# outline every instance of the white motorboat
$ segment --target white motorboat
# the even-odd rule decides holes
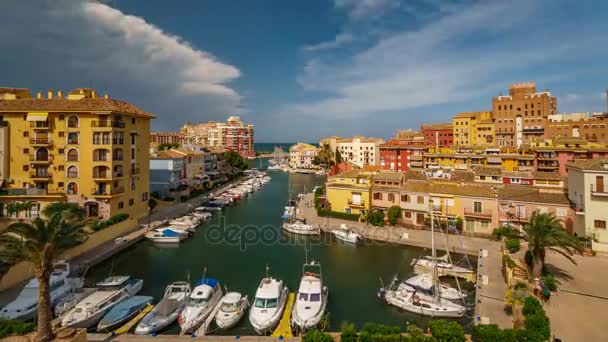
[[[320,235],[320,228],[311,224],[307,224],[299,220],[291,220],[283,223],[283,229],[291,233],[303,235]]]
[[[434,235],[434,223],[433,210],[429,210],[431,221],[431,244],[432,248],[431,267],[432,274],[431,277],[433,292],[432,296],[423,293],[417,289],[405,283],[398,284],[396,276],[387,289],[381,288],[378,295],[382,298],[389,304],[404,310],[411,312],[433,317],[462,317],[467,309],[463,306],[442,298],[438,272],[438,259],[436,256],[436,251]]]
[[[189,283],[185,282],[175,282],[166,287],[163,298],[142,320],[137,326],[135,330],[135,334],[150,334],[155,333],[165,328],[174,322],[185,307],[187,302],[187,299],[191,292],[191,287]]]
[[[195,331],[211,313],[218,304],[222,297],[223,293],[219,282],[217,279],[204,277],[197,282],[188,299],[186,307],[179,316],[178,321],[181,328],[181,334],[189,333]]]
[[[421,274],[410,278],[405,281],[406,284],[418,289],[419,290],[428,295],[432,295],[434,291],[434,286],[432,276],[428,274]],[[453,300],[460,300],[465,298],[466,296],[463,292],[444,283],[439,283],[440,289],[440,297],[444,299]]]
[[[11,319],[24,321],[34,319],[38,310],[38,297],[39,285],[38,280],[35,278],[28,282],[16,299],[11,302],[0,311],[0,318],[7,319]],[[63,299],[84,286],[82,277],[70,277],[70,265],[66,262],[61,261],[55,264],[49,280],[49,289],[50,293],[51,307],[55,306]]]
[[[179,218],[173,219],[169,221],[169,225],[173,226],[182,227],[186,227],[186,228],[194,230],[198,225],[200,221],[201,220],[197,217],[188,215]]]
[[[320,322],[325,312],[327,304],[329,290],[323,283],[321,265],[312,260],[311,262],[303,265],[303,273],[293,309],[292,311],[291,322],[300,332],[305,332],[317,326]]]
[[[445,299],[426,295],[417,291],[418,290],[402,282],[397,288],[388,290],[381,294],[388,304],[392,305],[401,309],[411,312],[433,317],[462,317],[467,309],[462,306]]]
[[[75,307],[78,303],[91,294],[97,290],[94,288],[81,288],[77,289],[61,299],[55,306],[54,311],[56,317],[60,317],[66,314],[70,310]]]
[[[222,207],[216,206],[200,206],[194,209],[197,211],[208,211],[206,212],[213,211],[221,211],[222,209]]]
[[[195,211],[191,214],[196,217],[197,217],[202,221],[204,221],[210,218],[212,215],[211,213],[202,211]]]
[[[290,199],[284,209],[284,214],[283,212],[282,218],[287,220],[291,219],[295,219],[296,215],[297,205],[296,201]]]
[[[229,329],[233,327],[241,320],[249,306],[249,302],[247,296],[242,296],[241,293],[235,292],[229,292],[220,300],[220,307],[215,317],[216,325],[221,329]]]
[[[90,328],[96,325],[109,310],[122,301],[137,294],[141,289],[143,285],[143,280],[132,278],[129,276],[114,276],[107,278],[103,281],[96,284],[97,290],[85,298],[63,316],[61,323],[62,327],[83,328]]]
[[[255,297],[249,312],[249,320],[256,333],[261,335],[265,335],[272,332],[279,323],[286,304],[288,293],[288,288],[284,286],[283,281],[268,276],[268,267],[266,277],[262,279],[256,290]]]
[[[341,224],[340,229],[334,230],[332,230],[332,234],[338,239],[342,241],[355,244],[359,243],[362,239],[361,235],[349,229],[345,224]]]
[[[154,229],[154,230],[158,232],[162,232],[166,229],[168,229],[176,233],[185,237],[187,237],[193,234],[194,230],[193,229],[183,225],[170,225],[168,226],[164,226]]]
[[[433,258],[432,256],[426,256],[420,259],[414,260],[414,265],[419,266],[425,268],[432,268],[435,263],[437,268],[448,270],[452,273],[471,274],[474,272],[472,269],[465,267],[454,265],[448,261],[448,255],[446,254],[441,257],[437,257]]]
[[[171,229],[165,228],[160,231],[154,230],[146,233],[145,236],[147,239],[151,240],[156,243],[178,243],[187,237]]]

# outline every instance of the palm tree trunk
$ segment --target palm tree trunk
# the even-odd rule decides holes
[[[38,317],[37,340],[38,341],[44,342],[52,340],[54,336],[51,324],[52,320],[51,303],[49,284],[50,282],[50,276],[49,272],[42,272],[43,275],[37,277],[39,284]]]

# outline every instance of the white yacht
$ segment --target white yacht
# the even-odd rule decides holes
[[[221,299],[219,311],[216,313],[215,318],[216,325],[221,329],[229,329],[235,326],[241,319],[244,315],[249,305],[248,297],[236,292],[229,292]]]
[[[96,325],[109,310],[125,299],[135,295],[140,291],[143,285],[143,280],[131,278],[130,276],[112,276],[96,284],[97,290],[85,298],[63,316],[61,323],[62,327],[85,328],[90,328]]]
[[[471,274],[474,272],[472,269],[465,267],[454,265],[449,262],[447,253],[441,257],[437,257],[433,258],[432,256],[426,256],[422,258],[413,261],[414,266],[419,266],[425,268],[433,268],[435,263],[437,268],[448,270],[452,273]]]
[[[283,229],[288,232],[301,235],[320,235],[320,227],[305,223],[299,220],[291,220],[283,223]]]
[[[434,291],[434,286],[432,276],[428,274],[420,274],[406,280],[405,283],[424,292],[425,294],[432,295]],[[453,300],[461,300],[466,297],[465,293],[444,283],[439,283],[440,289],[440,297],[444,299]]]
[[[313,260],[309,263],[303,264],[303,273],[298,291],[296,295],[296,300],[292,311],[291,320],[292,325],[296,327],[301,333],[317,326],[323,317],[326,309],[328,297],[328,287],[323,285],[323,281],[321,265]]]
[[[24,321],[33,319],[37,313],[38,309],[38,297],[39,285],[38,280],[35,278],[30,280],[15,300],[4,307],[0,312],[0,318],[7,319],[11,319]],[[49,287],[51,303],[52,307],[58,304],[66,297],[75,292],[83,286],[83,279],[80,277],[70,277],[70,265],[66,262],[59,262],[55,264],[50,277]]]
[[[174,244],[178,243],[187,238],[188,237],[178,232],[168,228],[163,228],[161,229],[153,230],[146,233],[145,236],[148,239],[156,243],[169,243]]]
[[[286,304],[288,293],[288,288],[284,286],[283,281],[268,276],[268,267],[266,277],[261,280],[259,285],[256,290],[255,297],[249,312],[249,319],[251,324],[256,332],[261,335],[265,335],[272,332],[279,323]]]
[[[187,299],[191,292],[191,285],[186,282],[175,282],[166,287],[163,298],[141,321],[137,326],[135,330],[135,334],[150,334],[155,333],[165,328],[174,322],[185,307],[187,302]]]
[[[362,239],[361,235],[349,229],[347,225],[343,224],[341,224],[339,229],[333,230],[332,233],[336,238],[342,241],[350,243],[355,244],[359,243]]]
[[[190,333],[196,330],[211,313],[218,304],[221,299],[223,294],[219,281],[214,278],[208,278],[204,277],[197,282],[188,299],[186,307],[179,316],[178,321],[181,328],[181,334]]]
[[[200,222],[200,219],[197,217],[193,215],[187,215],[179,218],[173,219],[169,221],[169,226],[174,226],[185,227],[194,231]]]

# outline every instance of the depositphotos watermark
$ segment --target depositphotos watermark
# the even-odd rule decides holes
[[[324,227],[333,227],[328,229],[321,229],[321,234],[306,235],[287,232],[281,226],[269,225],[258,225],[248,224],[244,225],[236,224],[227,224],[225,216],[218,215],[215,223],[204,225],[198,229],[203,230],[204,238],[208,243],[215,244],[221,244],[231,246],[238,246],[241,251],[246,251],[249,246],[260,245],[301,245],[304,241],[309,245],[316,245],[341,244],[345,243],[338,240],[332,234],[333,229],[340,230],[340,224],[336,222],[334,225],[329,218],[323,223]],[[383,245],[389,243],[398,239],[403,238],[399,231],[389,228],[380,228],[369,225],[365,226],[366,237],[365,244]],[[357,233],[361,234],[360,229],[355,229]]]

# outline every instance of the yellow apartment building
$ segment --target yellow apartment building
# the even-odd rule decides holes
[[[41,92],[33,98],[27,89],[0,88],[1,145],[0,150],[2,162],[2,190],[0,194],[0,215],[9,215],[7,208],[10,203],[31,202],[31,209],[18,214],[20,218],[36,217],[44,206],[54,201],[67,201],[77,203],[85,209],[87,217],[105,219],[117,214],[125,213],[136,219],[148,214],[149,184],[149,151],[150,121],[154,116],[131,104],[105,96],[100,97],[94,89],[84,88],[76,89],[65,95],[60,91],[49,90],[45,98]],[[10,215],[15,218],[15,214],[11,209]]]
[[[495,131],[493,117],[491,111],[483,111],[481,112],[465,112],[457,114],[452,121],[454,136],[453,140],[455,146],[495,146]]]
[[[371,192],[373,177],[373,173],[359,170],[350,170],[330,177],[326,183],[326,192],[327,200],[331,205],[331,211],[364,215],[371,209]]]

